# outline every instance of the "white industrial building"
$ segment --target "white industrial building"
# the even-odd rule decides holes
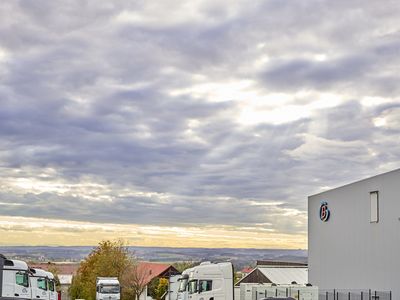
[[[363,180],[308,197],[309,237],[308,241],[309,261],[309,281],[321,289],[369,289],[381,291],[392,291],[393,299],[400,299],[400,169]]]

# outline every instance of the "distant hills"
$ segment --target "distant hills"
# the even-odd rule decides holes
[[[297,262],[307,262],[307,250],[269,249],[254,249],[232,248],[178,248],[156,247],[128,247],[140,260],[160,262],[197,261],[210,261],[214,262],[225,261],[230,261],[234,264],[236,268],[240,268],[251,265],[255,265],[256,260],[273,260]],[[57,247],[43,246],[0,246],[0,252],[10,258],[21,259],[28,261],[39,261],[43,262],[50,261],[79,261],[85,258],[94,247],[92,246],[61,246]]]

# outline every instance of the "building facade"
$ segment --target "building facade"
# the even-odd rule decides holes
[[[308,219],[309,281],[321,289],[369,289],[383,291],[392,291],[394,299],[400,299],[400,169],[363,180],[318,194],[308,197]]]

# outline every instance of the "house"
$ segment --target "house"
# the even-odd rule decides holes
[[[239,273],[241,279],[242,278],[243,278],[253,271],[253,268],[249,267],[246,267],[244,268],[240,271],[236,272]]]
[[[246,276],[240,280],[234,286],[239,287],[241,283],[265,283],[286,284],[290,284],[294,282],[298,284],[308,284],[308,268],[306,263],[291,262],[271,261],[257,261],[257,266]]]
[[[152,300],[151,296],[149,295],[149,291],[148,287],[152,280],[158,278],[164,278],[168,279],[172,276],[180,274],[180,273],[176,268],[169,264],[156,263],[150,262],[139,262],[138,268],[138,272],[144,275],[143,281],[146,286],[144,292],[140,296],[138,300]]]

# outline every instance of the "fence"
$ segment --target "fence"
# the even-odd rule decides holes
[[[280,298],[286,298],[290,297],[296,300],[318,300],[318,288],[313,286],[290,285],[274,286],[267,286],[259,285],[251,287],[251,293],[247,293],[250,291],[243,287],[245,294],[240,297],[241,300],[258,300]]]
[[[391,291],[386,291],[364,290],[319,290],[319,300],[392,300],[392,295]]]

